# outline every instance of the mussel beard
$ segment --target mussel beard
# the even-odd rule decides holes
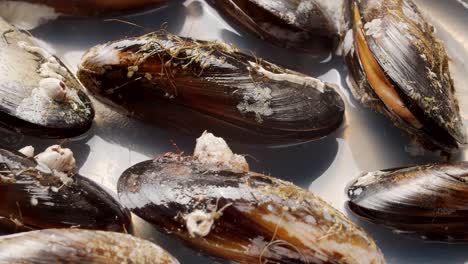
[[[121,40],[97,46],[86,53],[81,64],[78,76],[92,94],[102,101],[110,104],[125,112],[160,126],[174,128],[193,135],[209,130],[229,139],[245,142],[276,144],[292,143],[308,141],[326,136],[340,126],[343,119],[344,103],[333,87],[314,78],[292,71],[243,53],[229,45],[222,43],[202,41],[167,34],[153,33],[141,37]]]
[[[468,242],[468,162],[463,162],[449,164],[432,164],[421,166],[387,170],[365,173],[352,183],[348,189],[349,200],[347,204],[350,210],[360,217],[373,223],[381,225],[392,230],[396,233],[414,236],[426,240],[453,242]]]
[[[354,96],[365,105],[383,113],[393,121],[395,125],[405,131],[416,141],[429,150],[441,150],[445,152],[453,152],[458,149],[459,145],[465,142],[464,133],[457,101],[454,95],[454,89],[448,66],[448,58],[443,45],[433,34],[433,29],[424,19],[415,5],[410,0],[384,2],[376,0],[360,1],[351,1],[353,28],[348,31],[344,43],[344,51],[351,75],[355,82],[352,88]]]

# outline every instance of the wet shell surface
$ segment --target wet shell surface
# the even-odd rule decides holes
[[[48,7],[52,9],[49,11],[56,13],[57,15],[61,14],[72,15],[98,15],[103,14],[125,12],[132,11],[148,7],[158,7],[171,1],[167,0],[73,0],[69,1],[57,0],[7,0],[2,4],[4,8],[14,8],[21,14],[21,10],[15,8],[29,8],[33,7],[41,9]]]
[[[282,1],[260,0],[210,0],[209,2],[218,10],[251,32],[263,39],[280,46],[287,47],[291,47],[302,50],[307,51],[318,45],[330,44],[339,37],[344,26],[344,0],[286,0]]]
[[[414,3],[408,0],[367,0],[365,1],[351,1],[353,27],[347,32],[344,42],[344,51],[350,72],[354,80],[353,95],[362,103],[386,115],[400,128],[406,132],[423,146],[432,150],[442,150],[446,152],[452,152],[465,142],[464,131],[457,101],[454,94],[454,86],[449,69],[448,58],[444,45],[434,34],[434,29],[425,19]]]
[[[79,175],[73,175],[73,172],[64,173],[50,168],[45,164],[36,162],[34,158],[29,158],[17,152],[0,149],[0,208],[0,232],[4,233],[51,228],[66,228],[73,227],[77,228],[106,230],[124,232],[130,224],[130,216],[111,195],[91,180]],[[45,158],[39,155],[35,158],[41,160],[60,161],[60,152],[56,156],[49,154]]]
[[[43,137],[62,138],[77,136],[87,131],[91,126],[94,115],[93,107],[88,97],[83,93],[81,84],[59,59],[37,46],[31,37],[13,27],[0,18],[0,30],[2,34],[0,38],[0,126],[19,133]]]
[[[233,154],[224,141],[206,133],[198,141],[194,156],[185,156],[169,153],[162,157],[137,164],[124,172],[118,183],[118,191],[121,202],[136,214],[154,225],[161,230],[179,238],[189,245],[198,249],[212,256],[243,263],[385,263],[383,257],[373,240],[361,229],[348,220],[345,216],[313,194],[290,183],[250,171],[243,157]]]
[[[349,199],[348,206],[354,213],[364,219],[391,229],[397,233],[416,236],[425,240],[431,240],[453,242],[468,241],[468,161],[451,164],[436,164],[366,173],[362,175],[349,187],[348,192]]]
[[[55,263],[80,263],[113,264],[128,263],[143,264],[147,263],[166,264],[175,264],[180,263],[162,248],[148,241],[124,234],[109,232],[95,231],[72,229],[48,229],[0,237],[0,263],[44,264]]]
[[[241,52],[228,44],[202,41],[166,34],[153,33],[139,37],[120,40],[97,46],[89,50],[84,56],[77,76],[91,93],[103,102],[108,103],[125,112],[159,125],[174,128],[187,133],[198,135],[207,129],[228,138],[246,142],[271,143],[287,143],[312,140],[325,136],[339,127],[343,120],[344,104],[340,96],[331,86],[316,79],[281,67]]]

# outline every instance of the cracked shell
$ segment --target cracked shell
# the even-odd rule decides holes
[[[217,9],[242,26],[259,37],[279,46],[286,47],[290,47],[306,51],[312,50],[318,44],[330,45],[338,39],[344,26],[344,13],[345,9],[343,0],[285,0],[281,1],[275,0],[210,0],[209,2]]]
[[[117,200],[102,188],[92,181],[79,175],[68,175],[50,170],[45,164],[38,164],[33,158],[27,158],[22,154],[0,148],[0,207],[0,232],[8,233],[38,229],[55,228],[68,228],[73,227],[77,228],[106,230],[123,232],[128,229],[130,222],[130,213],[121,207]]]
[[[197,158],[168,153],[163,157],[139,163],[125,171],[118,182],[118,190],[120,201],[138,216],[153,224],[162,231],[177,237],[187,244],[212,256],[243,263],[385,263],[383,256],[372,239],[361,229],[348,220],[345,216],[313,194],[294,185],[271,177],[245,170],[233,169],[220,163],[204,164]]]
[[[468,161],[450,164],[435,164],[399,169],[395,169],[366,173],[360,176],[348,189],[349,200],[348,205],[349,209],[363,219],[390,229],[397,233],[415,236],[425,240],[430,240],[452,242],[468,242]]]
[[[228,44],[195,40],[168,34],[151,33],[140,37],[120,40],[94,47],[85,54],[79,68],[78,77],[91,93],[102,101],[116,107],[122,111],[161,126],[174,128],[196,136],[207,129],[227,138],[245,142],[270,143],[292,143],[312,140],[326,136],[341,125],[344,113],[344,104],[340,96],[333,87],[314,78],[292,71],[243,53]]]
[[[110,232],[81,230],[75,229],[48,229],[0,237],[0,263],[46,264],[47,263],[84,263],[107,264],[133,263],[144,264],[148,263],[167,264],[179,264],[177,260],[162,248],[148,241],[134,237],[130,235]]]
[[[94,116],[94,112],[91,102],[82,90],[82,85],[60,60],[35,44],[33,38],[10,25],[0,18],[0,59],[0,126],[22,134],[53,138],[64,138],[77,136],[87,131],[91,126]]]
[[[434,34],[434,29],[425,19],[414,3],[408,0],[367,0],[365,1],[351,1],[353,28],[347,32],[344,43],[344,53],[351,74],[355,82],[352,88],[355,98],[365,105],[382,113],[391,119],[396,125],[407,133],[424,147],[431,150],[441,150],[445,152],[454,152],[460,145],[465,143],[465,136],[457,100],[455,96],[453,81],[450,74],[447,54],[444,45]]]

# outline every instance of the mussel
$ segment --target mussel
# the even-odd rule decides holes
[[[44,264],[53,263],[84,263],[107,264],[135,263],[142,264],[150,263],[163,264],[175,264],[179,263],[177,260],[162,248],[148,241],[144,240],[124,234],[109,232],[72,229],[48,229],[0,237],[0,263]]]
[[[91,102],[82,90],[82,85],[60,60],[35,44],[34,40],[26,33],[22,32],[10,25],[0,17],[0,126],[23,134],[54,138],[63,138],[77,136],[87,131],[91,126],[94,115],[94,111]]]
[[[122,208],[118,202],[109,193],[92,181],[74,173],[74,160],[69,149],[63,149],[59,146],[53,146],[34,158],[30,158],[18,152],[0,148],[0,232],[5,233],[51,228],[66,228],[73,227],[77,228],[105,230],[124,232],[128,229],[130,222],[130,215],[128,210]],[[31,148],[27,148],[20,150],[26,154],[31,154]]]
[[[319,44],[325,44],[326,47],[338,41],[341,33],[345,27],[345,1],[341,0],[284,0],[280,1],[262,0],[210,0],[213,6],[242,26],[258,36],[274,44],[285,47],[290,47],[305,51],[309,51]]]
[[[244,157],[234,154],[223,139],[206,132],[197,142],[194,156],[186,156],[170,153],[158,158],[140,163],[125,171],[118,182],[118,192],[120,201],[134,213],[151,223],[161,230],[182,240],[189,245],[215,257],[222,258],[243,263],[385,263],[384,258],[374,242],[363,230],[352,223],[345,216],[313,194],[290,183],[250,171]]]
[[[8,0],[3,2],[2,4],[4,8],[14,9],[23,8],[25,11],[33,9],[48,10],[48,12],[44,12],[45,15],[53,13],[57,15],[61,14],[70,15],[96,15],[121,12],[126,12],[141,9],[147,7],[155,7],[163,5],[171,1],[168,0],[72,0],[68,1],[58,0]]]
[[[316,79],[281,67],[241,52],[230,45],[222,43],[196,40],[163,33],[152,33],[143,36],[116,41],[94,47],[85,54],[79,68],[78,77],[91,93],[99,99],[116,107],[124,112],[155,123],[161,126],[172,127],[193,135],[199,134],[208,129],[228,138],[246,142],[269,143],[289,143],[312,140],[325,136],[339,127],[343,119],[344,103],[333,87]]]
[[[352,183],[348,189],[349,202],[348,206],[355,214],[364,219],[391,229],[400,234],[413,235],[425,240],[446,241],[451,242],[468,241],[468,161],[449,164],[432,164],[398,169],[394,169],[365,173]]]
[[[351,5],[353,26],[346,34],[343,46],[350,73],[354,80],[354,84],[351,88],[356,99],[365,105],[382,113],[391,119],[396,125],[407,133],[424,147],[430,150],[441,150],[448,153],[456,151],[460,144],[465,144],[465,135],[457,101],[454,95],[454,84],[449,70],[448,57],[442,42],[435,37],[433,27],[427,22],[415,4],[409,0],[366,0],[358,1],[352,0]]]

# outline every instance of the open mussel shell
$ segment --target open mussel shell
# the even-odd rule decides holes
[[[33,158],[27,158],[21,154],[16,152],[0,149],[0,207],[0,232],[6,233],[38,229],[75,227],[77,228],[106,230],[124,232],[130,224],[130,216],[128,211],[122,208],[118,202],[105,190],[92,181],[79,175],[74,175],[70,177],[66,175],[60,175],[43,164],[38,164]]]
[[[177,260],[162,248],[148,241],[137,238],[129,235],[111,232],[95,231],[72,229],[48,229],[0,237],[0,263],[21,263],[25,264],[58,263],[85,263],[108,264],[133,263],[178,264]]]
[[[290,47],[305,51],[313,50],[317,45],[330,46],[337,41],[344,25],[344,11],[345,5],[343,0],[324,1],[322,0],[286,0],[282,1],[260,0],[210,0],[213,6],[227,16],[251,32],[271,43],[284,47]]]
[[[121,202],[133,212],[163,231],[181,239],[189,245],[215,257],[223,258],[243,263],[384,263],[383,257],[374,242],[363,230],[352,223],[342,214],[314,195],[290,183],[257,173],[232,169],[218,165],[209,165],[199,162],[197,158],[181,156],[177,154],[167,154],[163,157],[140,163],[125,171],[118,182],[118,191]]]
[[[383,113],[387,116],[400,128],[406,132],[423,146],[431,150],[441,150],[445,152],[452,152],[465,142],[464,131],[457,101],[454,94],[454,86],[449,69],[448,58],[443,43],[435,37],[433,27],[427,22],[414,3],[408,0],[365,0],[351,2],[353,28],[348,31],[344,40],[344,53],[351,74],[355,82],[352,88],[354,96],[365,105]]]
[[[52,10],[49,12],[56,12],[57,14],[76,15],[99,15],[112,13],[112,14],[139,10],[148,7],[158,7],[167,4],[170,0],[71,0],[67,1],[59,0],[10,0],[12,6],[16,3],[23,2],[50,7]]]
[[[94,115],[94,111],[91,102],[82,90],[82,85],[60,60],[35,44],[33,40],[28,34],[21,32],[0,18],[0,30],[2,34],[0,40],[0,126],[24,134],[43,137],[62,138],[77,136],[88,130],[91,126]]]
[[[436,164],[366,173],[362,175],[348,188],[349,201],[348,206],[353,212],[364,219],[391,229],[398,233],[413,235],[425,240],[446,241],[451,242],[468,241],[468,161],[451,164]]]
[[[99,99],[135,116],[165,127],[171,127],[197,136],[207,129],[227,138],[245,142],[270,143],[289,143],[312,140],[326,136],[340,126],[343,120],[344,104],[338,93],[329,85],[317,79],[292,71],[243,53],[228,44],[195,40],[168,34],[152,33],[144,36],[116,41],[94,47],[85,54],[79,69],[78,77],[91,93]]]

